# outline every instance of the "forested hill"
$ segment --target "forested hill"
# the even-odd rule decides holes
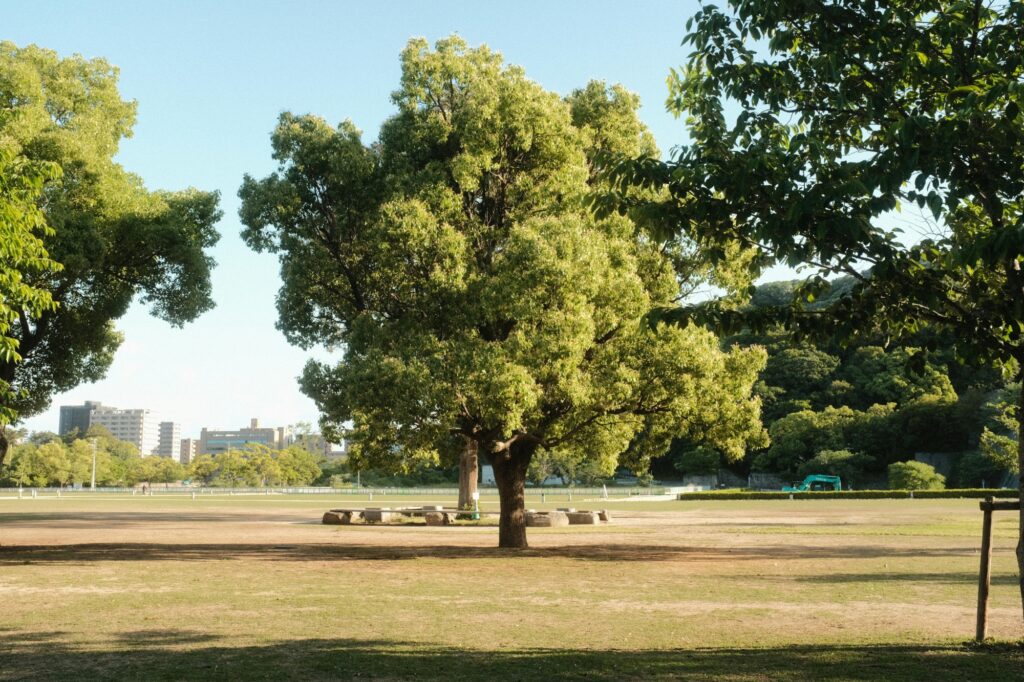
[[[765,471],[793,478],[811,473],[836,474],[853,483],[883,479],[889,463],[912,459],[919,453],[947,453],[949,484],[969,486],[1000,483],[1008,470],[1015,470],[1015,430],[1012,423],[1012,395],[998,370],[973,368],[956,361],[952,339],[926,328],[909,340],[896,342],[879,335],[862,344],[845,346],[796,342],[781,329],[764,335],[742,334],[725,339],[726,346],[763,345],[770,356],[756,388],[763,402],[763,419],[772,439],[766,450],[750,453],[736,468],[738,472]],[[691,442],[675,442],[669,461],[681,473],[713,473],[723,462],[716,452]],[[759,285],[749,304],[754,307],[785,306],[792,301],[798,281],[779,281]],[[852,279],[840,278],[812,306],[825,309],[851,289]]]

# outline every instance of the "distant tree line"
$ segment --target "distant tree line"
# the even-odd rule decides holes
[[[189,464],[188,473],[193,482],[209,486],[234,487],[297,486],[313,484],[321,475],[320,460],[318,456],[297,444],[281,450],[274,450],[264,445],[252,443],[240,449],[231,450],[215,455],[199,455]]]
[[[95,453],[97,486],[131,487],[143,483],[173,483],[185,478],[185,468],[175,459],[156,456],[142,456],[134,444],[116,439],[104,427],[94,426],[83,437],[76,431],[63,438],[48,432],[41,432],[19,440],[11,449],[11,455],[0,469],[0,486],[63,487],[78,485],[89,485],[92,476],[93,458]]]
[[[96,486],[133,487],[143,483],[166,484],[188,481],[194,484],[218,487],[243,487],[309,485],[322,480],[321,457],[298,444],[278,451],[256,443],[215,455],[199,455],[186,467],[175,458],[141,455],[135,444],[116,439],[103,426],[92,426],[84,436],[75,431],[62,437],[49,432],[40,432],[28,436],[20,432],[6,463],[0,467],[0,486],[61,487],[90,484],[92,476],[93,458],[95,453]]]

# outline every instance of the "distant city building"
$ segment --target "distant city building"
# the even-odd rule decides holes
[[[122,409],[98,405],[92,410],[90,418],[90,425],[100,425],[108,429],[114,438],[135,444],[142,455],[148,455],[155,454],[160,444],[160,424],[155,413],[145,409]]]
[[[93,410],[102,406],[101,402],[95,401],[85,401],[84,405],[76,406],[60,406],[60,412],[58,434],[63,436],[77,429],[78,433],[84,435],[88,430],[91,425],[91,417]]]
[[[289,427],[266,428],[260,428],[258,419],[252,418],[249,427],[236,430],[211,430],[203,427],[200,436],[198,454],[209,454],[214,455],[233,449],[240,449],[249,444],[261,444],[273,449],[282,449],[290,443],[292,435]]]
[[[343,459],[347,459],[348,455],[348,444],[346,440],[344,440],[339,444],[328,444],[325,454],[325,458],[332,460]]]
[[[180,448],[180,425],[173,422],[165,421],[159,423],[159,437],[158,444],[155,454],[163,457],[176,458],[179,456]]]
[[[295,445],[301,447],[307,451],[323,457],[329,457],[332,450],[332,446],[321,434],[301,434],[288,437],[286,445]]]
[[[181,464],[186,465],[191,463],[198,453],[199,441],[196,439],[187,438],[180,440],[179,460]]]

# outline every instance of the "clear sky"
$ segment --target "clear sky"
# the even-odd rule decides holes
[[[118,160],[154,189],[179,189],[189,186],[220,191],[224,213],[213,281],[216,308],[182,330],[170,328],[137,305],[117,324],[127,337],[105,380],[56,396],[50,410],[25,422],[32,430],[57,430],[58,406],[90,399],[121,407],[153,408],[162,419],[181,422],[183,438],[197,436],[201,427],[239,428],[255,417],[270,426],[317,420],[317,409],[297,388],[296,377],[311,354],[289,346],[275,327],[275,295],[280,282],[275,257],[251,253],[240,240],[237,191],[244,173],[262,176],[273,170],[268,137],[280,111],[313,112],[335,123],[349,117],[372,140],[381,122],[394,111],[388,97],[399,81],[398,53],[410,37],[423,36],[432,41],[456,32],[473,45],[487,43],[546,88],[565,94],[593,79],[622,83],[642,97],[642,115],[664,151],[684,140],[683,126],[664,110],[668,69],[685,61],[685,21],[697,8],[697,2],[576,0],[348,2],[139,0],[124,2],[69,0],[0,0],[0,39],[106,59],[120,68],[121,96],[139,101],[135,136],[124,142]]]

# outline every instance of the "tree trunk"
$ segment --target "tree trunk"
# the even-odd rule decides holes
[[[0,426],[0,467],[4,464],[9,447],[9,442],[6,431],[6,425]]]
[[[1017,409],[1017,415],[1018,432],[1017,436],[1018,448],[1018,471],[1020,496],[1022,503],[1019,515],[1019,528],[1018,543],[1016,553],[1018,566],[1019,586],[1021,597],[1022,614],[1024,611],[1024,381],[1022,381]]]
[[[500,499],[499,548],[520,549],[527,548],[525,509],[525,491],[526,473],[536,445],[515,443],[510,446],[508,451],[492,456],[491,461]]]
[[[460,458],[459,475],[459,491],[458,508],[461,510],[473,508],[473,493],[477,492],[478,468],[478,444],[476,440],[466,438]]]

